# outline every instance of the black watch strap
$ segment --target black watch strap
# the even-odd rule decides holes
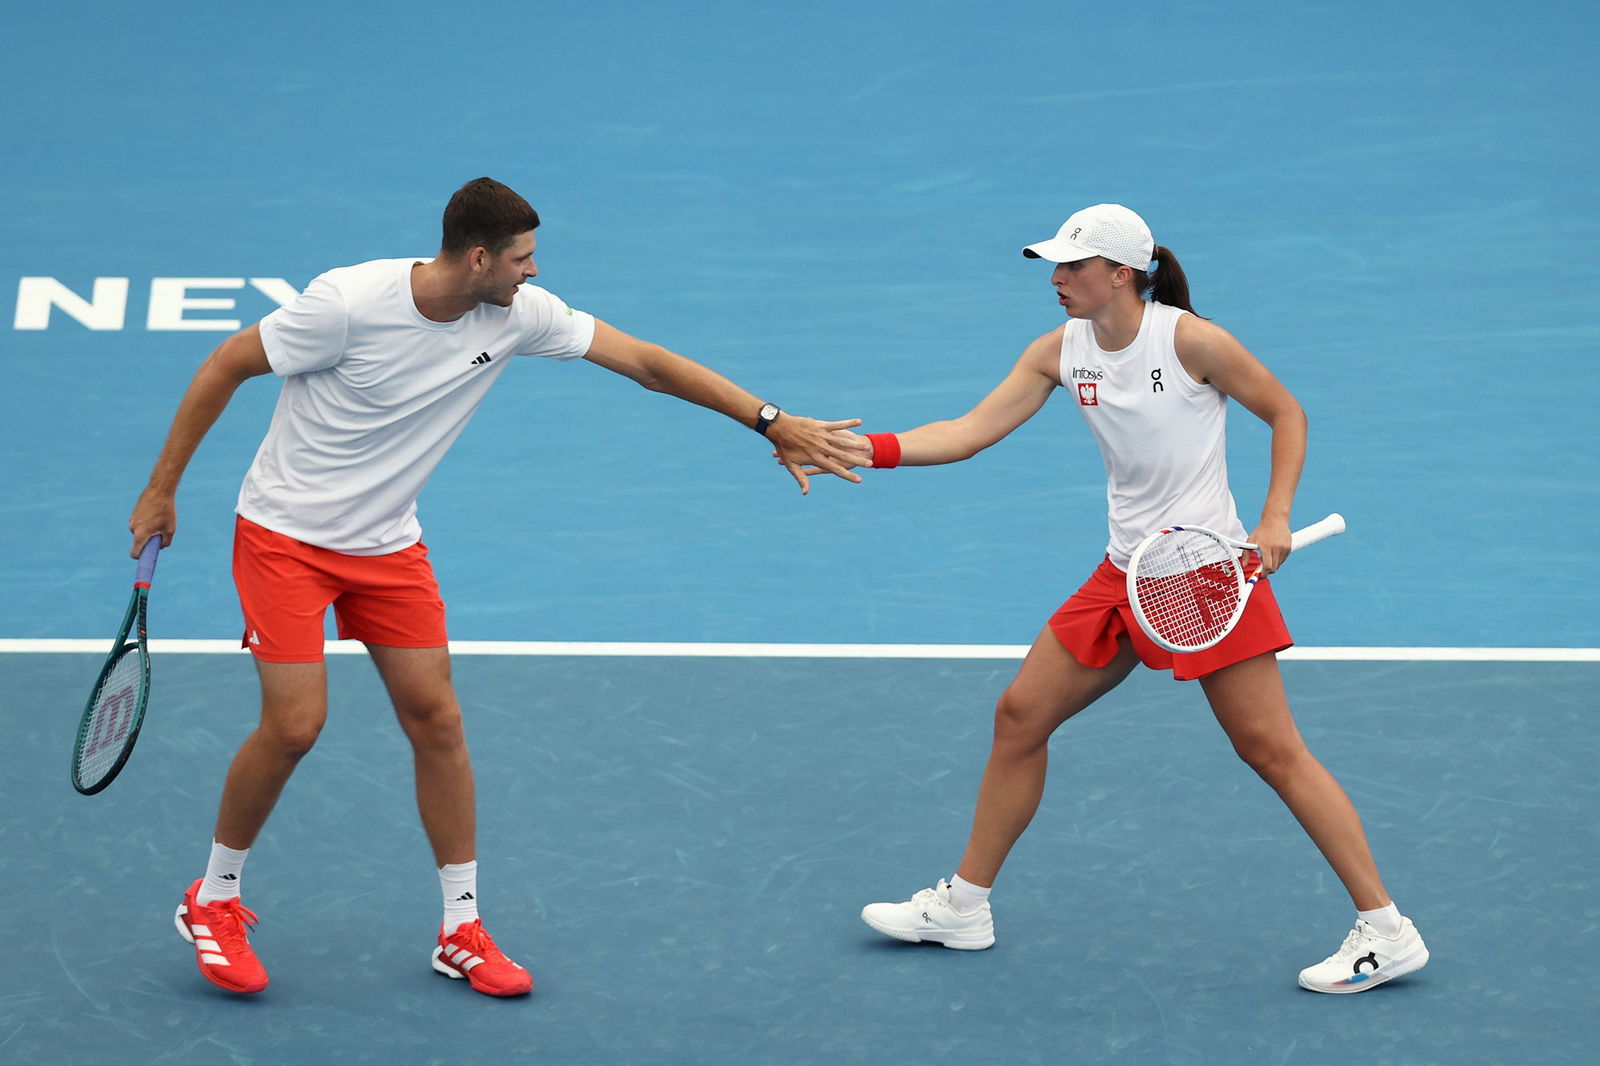
[[[779,416],[782,412],[777,406],[770,403],[764,403],[758,412],[755,428],[757,432],[765,436],[769,427]]]

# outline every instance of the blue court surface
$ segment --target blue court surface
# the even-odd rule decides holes
[[[6,362],[0,512],[11,534],[0,628],[0,924],[14,961],[0,970],[0,1061],[24,1063],[540,1062],[559,1063],[1594,1063],[1600,1040],[1590,969],[1600,952],[1599,615],[1585,571],[1600,494],[1593,408],[1600,391],[1600,164],[1594,6],[1568,4],[622,3],[465,8],[286,3],[29,6],[0,15],[0,357]],[[1059,317],[1043,266],[1018,254],[1084,204],[1114,200],[1136,208],[1189,272],[1195,303],[1270,365],[1307,407],[1313,432],[1295,519],[1343,512],[1350,532],[1297,557],[1274,583],[1301,652],[1283,666],[1301,729],[1361,809],[1384,876],[1434,952],[1424,972],[1359,997],[1316,997],[1293,984],[1349,928],[1349,901],[1286,810],[1230,752],[1196,688],[1142,673],[1057,735],[1046,803],[996,888],[997,947],[970,954],[877,941],[856,912],[948,876],[964,841],[995,700],[1044,619],[1093,567],[1105,545],[1103,468],[1089,436],[1064,400],[967,464],[817,482],[803,498],[749,430],[584,364],[513,366],[421,496],[421,519],[462,648],[590,641],[640,654],[461,654],[456,667],[479,774],[483,910],[500,943],[535,972],[532,999],[490,1002],[427,969],[438,891],[412,800],[407,750],[363,657],[331,657],[334,714],[252,854],[246,891],[273,986],[245,1002],[205,984],[170,924],[178,894],[201,870],[223,770],[254,718],[254,670],[242,653],[157,650],[153,709],[134,761],[107,793],[84,800],[66,782],[72,729],[133,577],[125,521],[194,367],[222,339],[337,264],[434,252],[444,200],[480,173],[514,186],[540,210],[539,282],[575,306],[706,363],[787,410],[896,430],[966,412]],[[153,637],[220,643],[239,632],[228,562],[234,496],[277,397],[274,382],[246,385],[190,464],[152,595]],[[1237,407],[1229,430],[1233,486],[1248,525],[1266,487],[1267,433]],[[680,655],[683,644],[738,646],[726,656]]]

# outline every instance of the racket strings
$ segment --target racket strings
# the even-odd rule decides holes
[[[127,645],[95,693],[84,726],[84,737],[78,765],[78,776],[85,785],[92,785],[114,768],[122,753],[124,742],[135,724],[144,675],[143,663],[134,645]]]
[[[1231,547],[1208,535],[1182,530],[1162,535],[1141,556],[1134,578],[1134,594],[1147,624],[1166,641],[1183,649],[1204,647],[1228,628],[1242,600],[1240,564]]]

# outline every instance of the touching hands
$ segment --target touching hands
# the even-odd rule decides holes
[[[767,436],[774,446],[774,454],[796,480],[803,495],[809,492],[809,476],[827,473],[858,484],[861,476],[850,472],[855,466],[870,465],[871,445],[863,436],[850,432],[850,428],[862,425],[860,419],[825,422],[785,413],[768,427]]]

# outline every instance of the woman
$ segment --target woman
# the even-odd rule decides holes
[[[1101,449],[1107,471],[1110,539],[1106,560],[1045,625],[997,706],[992,750],[981,782],[971,835],[955,876],[903,903],[871,903],[861,914],[869,926],[897,939],[979,950],[995,942],[988,893],[1007,855],[1038,808],[1046,775],[1048,739],[1057,727],[1118,685],[1138,662],[1197,681],[1237,752],[1283,799],[1338,875],[1359,912],[1354,928],[1335,955],[1299,973],[1302,987],[1331,994],[1361,991],[1424,966],[1429,954],[1410,920],[1401,916],[1380,880],[1357,814],[1338,783],[1305,748],[1286,701],[1275,654],[1292,644],[1266,579],[1258,583],[1239,626],[1214,648],[1194,654],[1170,654],[1153,644],[1133,620],[1124,588],[1129,554],[1146,534],[1170,524],[1202,525],[1238,539],[1246,538],[1228,483],[1223,435],[1228,397],[1271,426],[1271,473],[1265,504],[1249,541],[1257,544],[1263,573],[1276,571],[1289,552],[1291,505],[1305,455],[1306,418],[1291,393],[1227,331],[1193,313],[1183,270],[1135,212],[1106,203],[1073,214],[1052,239],[1024,248],[1024,255],[1057,263],[1051,281],[1070,321],[1032,342],[1003,382],[961,419],[930,423],[901,434],[869,434],[873,466],[952,464],[993,445],[1034,415],[1058,385],[1069,387]]]

